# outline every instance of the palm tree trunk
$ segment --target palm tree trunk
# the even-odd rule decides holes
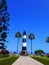
[[[18,37],[17,44],[17,54],[18,52],[18,47],[19,43],[19,39]]]
[[[32,53],[32,39],[31,41],[31,55]]]

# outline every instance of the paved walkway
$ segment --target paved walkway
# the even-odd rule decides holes
[[[33,59],[28,56],[19,56],[21,57],[12,64],[13,65],[43,65],[43,64]]]

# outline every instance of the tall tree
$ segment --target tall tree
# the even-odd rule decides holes
[[[31,41],[31,55],[32,53],[32,40],[36,38],[35,37],[33,33],[31,33],[29,34],[29,38]]]
[[[5,45],[6,40],[8,31],[10,29],[8,29],[10,17],[9,19],[9,15],[10,16],[7,10],[8,10],[8,9],[7,5],[6,0],[1,0],[0,5],[0,50],[3,49],[5,49],[6,46]]]
[[[18,48],[19,42],[19,38],[21,38],[21,33],[19,32],[18,31],[15,35],[16,38],[17,36],[17,42],[18,40],[17,45],[17,54],[18,52]]]

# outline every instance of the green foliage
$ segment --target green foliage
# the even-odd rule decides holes
[[[9,54],[9,51],[7,50],[1,50],[1,52],[0,53],[4,55],[7,54]]]
[[[30,40],[35,39],[35,37],[33,33],[31,33],[30,32],[29,37]]]
[[[1,38],[3,39],[3,42],[7,36],[6,32],[4,32],[1,34]]]
[[[6,0],[1,0],[0,5],[0,47],[1,51],[3,49],[5,49],[5,44],[7,36],[8,27],[9,25],[8,21],[10,20],[8,10],[7,12],[8,6],[7,8]],[[2,44],[1,45],[1,43],[2,43]]]
[[[19,32],[18,31],[15,35],[15,37],[20,38],[21,38],[21,33]]]
[[[2,32],[2,28],[0,28],[0,32]]]
[[[14,54],[16,54],[15,50],[13,53]]]
[[[43,50],[37,50],[34,52],[36,55],[40,55],[44,54],[44,51]]]

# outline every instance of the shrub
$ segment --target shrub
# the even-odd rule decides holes
[[[35,52],[33,52],[37,55],[41,55],[42,56],[46,53],[42,50],[35,50]]]
[[[9,51],[7,50],[1,50],[1,52],[0,53],[4,55],[5,54],[9,54]]]
[[[47,57],[49,57],[49,53],[48,52]]]

